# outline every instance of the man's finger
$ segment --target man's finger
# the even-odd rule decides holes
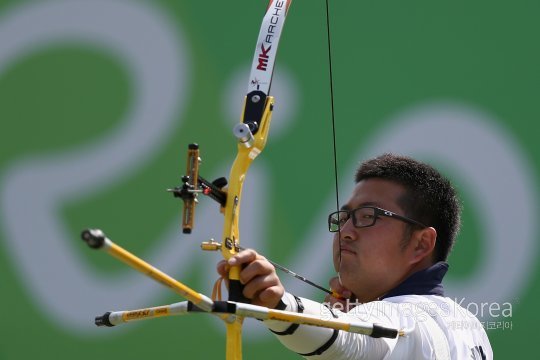
[[[257,258],[258,254],[254,250],[250,249],[247,249],[240,252],[232,257],[228,260],[228,264],[232,266],[239,265],[246,263],[252,262],[253,261]]]
[[[264,291],[264,290],[280,284],[279,279],[269,274],[265,275],[261,275],[257,276],[250,280],[244,288],[243,293],[248,299],[253,299],[259,295],[259,292]]]
[[[332,291],[338,294],[343,298],[348,299],[352,296],[352,292],[341,284],[338,277],[334,277],[330,279],[329,284]]]
[[[222,277],[226,277],[230,268],[230,267],[226,260],[222,260],[218,262],[217,266],[217,270],[218,274]]]
[[[275,271],[274,267],[266,261],[262,259],[258,259],[253,261],[248,265],[244,268],[240,274],[240,281],[244,284],[248,283],[254,278],[258,276],[265,276],[274,273]]]

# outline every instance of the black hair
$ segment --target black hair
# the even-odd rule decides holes
[[[398,205],[403,208],[406,216],[436,229],[437,233],[437,239],[434,254],[434,261],[446,261],[451,250],[460,227],[460,220],[461,206],[455,190],[451,183],[435,169],[431,166],[409,157],[387,153],[362,163],[356,172],[355,179],[356,183],[369,178],[378,178],[394,182],[403,186],[406,190],[404,196],[398,200]]]

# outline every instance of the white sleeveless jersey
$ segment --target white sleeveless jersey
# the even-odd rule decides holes
[[[335,330],[301,325],[290,330],[290,324],[274,321],[265,321],[266,324],[286,347],[308,359],[331,359],[335,360],[346,359],[415,359],[492,360],[493,353],[487,336],[482,325],[474,315],[449,298],[436,295],[403,295],[359,305],[345,313],[335,310],[330,311],[325,305],[300,297],[303,313],[316,315],[325,318],[337,317],[347,319],[354,319],[374,323],[404,331],[405,335],[395,339],[377,338]],[[283,300],[289,311],[299,311],[298,301],[290,294],[285,294]]]

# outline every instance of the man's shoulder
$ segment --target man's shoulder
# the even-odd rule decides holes
[[[482,324],[476,316],[465,308],[458,302],[450,298],[436,295],[404,295],[385,299],[385,301],[393,304],[399,308],[401,316],[406,318],[414,323],[419,329],[424,328],[429,331],[433,330],[428,326],[432,319],[443,332],[448,342],[451,352],[459,358],[468,358],[471,353],[480,349],[487,355],[487,359],[492,359],[492,352],[489,340]]]
[[[402,295],[397,297],[386,298],[384,301],[392,304],[402,311],[405,316],[410,315],[411,308],[415,310],[415,314],[420,314],[425,313],[435,319],[444,320],[443,322],[447,324],[451,324],[456,321],[467,321],[480,327],[480,323],[476,316],[457,302],[451,298],[437,295]]]

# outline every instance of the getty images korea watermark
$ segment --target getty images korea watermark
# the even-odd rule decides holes
[[[511,302],[469,302],[464,298],[459,299],[455,298],[453,303],[438,301],[429,301],[395,303],[387,301],[376,301],[362,304],[362,303],[348,301],[344,304],[339,302],[332,305],[329,303],[323,303],[321,307],[321,315],[326,319],[334,318],[330,308],[344,312],[347,308],[349,315],[357,316],[361,321],[372,321],[372,319],[384,314],[385,317],[389,316],[412,318],[416,321],[425,321],[427,316],[433,317],[437,315],[448,319],[448,326],[453,329],[469,329],[481,326],[486,330],[510,330],[513,328],[512,317],[513,311]],[[480,324],[474,321],[468,321],[475,318],[479,319]]]

